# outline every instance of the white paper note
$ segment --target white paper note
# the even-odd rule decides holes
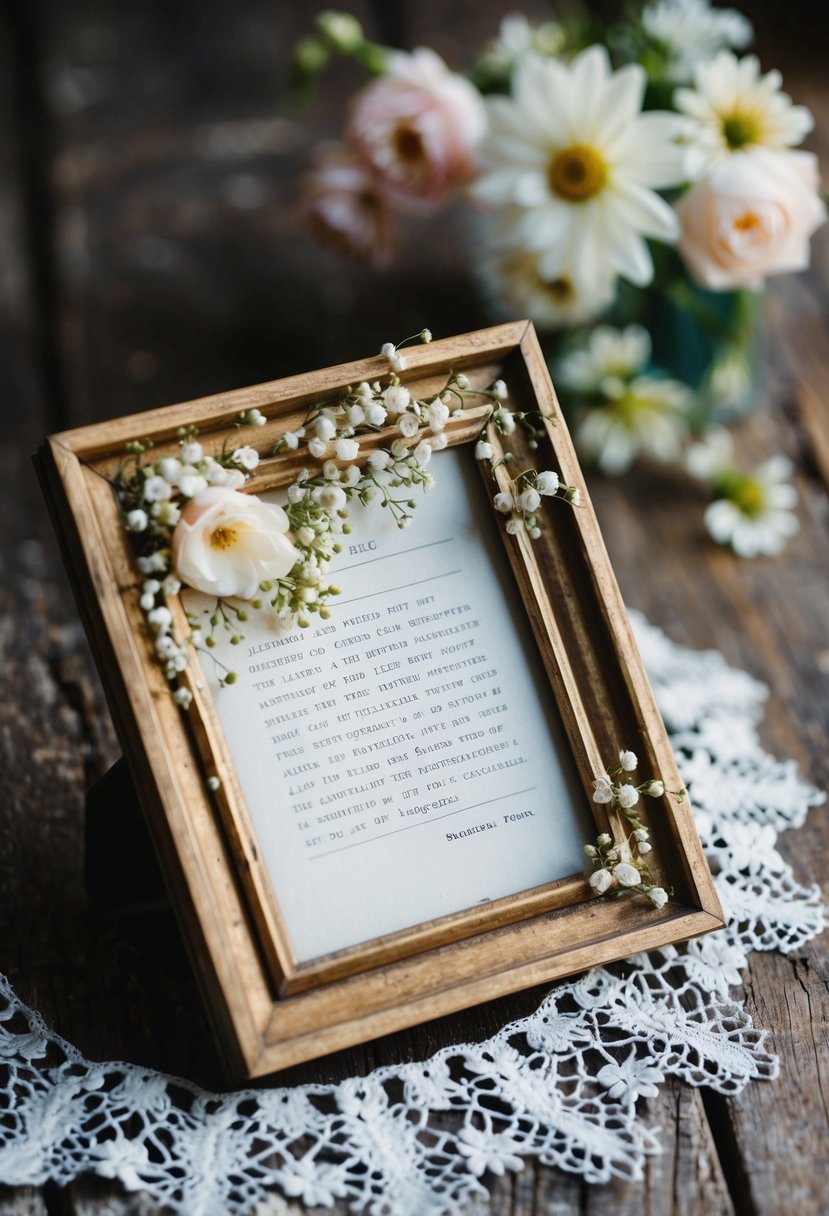
[[[203,661],[268,872],[300,962],[576,872],[584,869],[583,844],[594,834],[585,799],[483,485],[468,446],[434,455],[435,489],[419,497],[411,528],[401,531],[379,506],[351,508],[352,531],[331,569],[342,589],[328,621],[279,635],[264,613],[251,612],[242,645],[230,646],[221,636],[215,656],[238,673],[238,683],[220,690],[207,659]],[[187,608],[203,607],[206,601],[188,591]],[[550,502],[544,510],[569,510],[563,503]]]

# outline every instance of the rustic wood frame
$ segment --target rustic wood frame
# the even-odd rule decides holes
[[[194,705],[186,717],[175,707],[151,648],[137,600],[139,579],[109,480],[128,441],[152,436],[159,455],[176,451],[178,428],[195,424],[207,450],[219,449],[240,411],[257,407],[269,420],[256,439],[265,452],[283,431],[300,425],[308,405],[347,384],[387,377],[389,365],[377,357],[53,435],[35,459],[120,737],[230,1076],[259,1076],[532,985],[723,926],[722,913],[686,800],[648,800],[656,872],[675,895],[659,912],[641,897],[612,901],[594,897],[583,876],[574,876],[415,927],[307,964],[296,964],[258,853],[214,707],[193,683]],[[505,536],[508,554],[588,797],[593,778],[622,745],[638,752],[644,772],[660,773],[669,787],[680,788],[675,761],[635,645],[582,476],[531,323],[515,322],[410,349],[402,378],[416,396],[438,389],[450,368],[480,387],[503,375],[517,408],[540,409],[546,416],[543,462],[582,493],[578,510],[555,504],[545,512],[544,540]],[[264,459],[246,488],[259,491],[289,482],[308,457]],[[470,408],[446,428],[451,445],[470,441],[480,432],[484,410]],[[624,835],[621,816],[590,802],[598,830]],[[218,797],[206,790],[204,754],[223,781]]]

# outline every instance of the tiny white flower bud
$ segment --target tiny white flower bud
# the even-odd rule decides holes
[[[659,798],[663,796],[665,791],[664,783],[660,780],[657,779],[650,782],[650,783],[644,792],[649,796],[655,798]]]
[[[656,908],[662,908],[668,901],[668,894],[662,887],[653,887],[647,894]]]
[[[650,843],[646,841],[638,842],[637,850],[640,855],[645,855],[652,851],[652,847]]]
[[[614,878],[615,870],[613,873],[606,869],[602,868],[595,871],[590,875],[589,884],[597,894],[601,895],[613,885],[615,880]]]
[[[126,517],[126,525],[128,531],[135,532],[141,532],[146,530],[149,521],[146,512],[139,508],[129,512]]]
[[[465,374],[461,373],[456,378],[456,383],[458,388],[463,391],[468,390],[470,386],[470,382],[468,378]]]
[[[602,833],[597,839],[597,844],[602,847],[606,847],[612,843],[612,837],[607,833]]]
[[[432,332],[428,328],[424,328],[420,333],[420,340],[425,344],[431,343],[432,339]]]

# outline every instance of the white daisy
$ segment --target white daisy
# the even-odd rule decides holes
[[[602,471],[608,474],[617,474],[625,472],[638,456],[642,455],[661,462],[668,462],[679,457],[687,432],[687,416],[693,400],[690,390],[678,381],[639,375],[621,389],[619,395],[589,407],[576,429],[576,444],[586,458],[595,462]]]
[[[540,328],[549,329],[574,326],[593,320],[610,306],[615,296],[615,279],[613,275],[598,275],[590,282],[578,282],[572,269],[564,263],[553,277],[545,279],[540,270],[541,254],[531,249],[520,247],[495,247],[480,261],[478,271],[484,290],[489,297],[496,312],[506,317],[524,316],[529,318]]]
[[[761,76],[759,60],[753,54],[738,60],[731,52],[722,51],[711,61],[698,64],[694,74],[694,88],[677,89],[674,100],[677,109],[686,115],[683,136],[689,145],[688,170],[691,177],[699,176],[729,154],[761,147],[780,150],[798,145],[815,124],[808,107],[793,104],[788,94],[781,92],[782,76],[776,69]]]
[[[713,9],[706,0],[661,0],[644,8],[642,15],[642,24],[648,35],[663,48],[667,56],[667,76],[675,82],[685,82],[691,79],[694,69],[698,63],[708,60],[720,50],[730,48],[742,49],[749,44],[753,36],[752,24],[745,16],[733,9]]]
[[[651,347],[649,333],[641,326],[633,324],[621,329],[598,325],[592,332],[586,345],[562,357],[557,364],[557,380],[562,386],[581,393],[606,391],[607,381],[613,384],[630,379],[643,369],[650,359]]]
[[[759,554],[772,555],[780,552],[788,538],[797,532],[800,523],[793,509],[797,501],[797,491],[787,480],[791,473],[791,464],[784,456],[774,456],[747,475],[733,469],[723,472],[717,480],[716,490],[721,496],[705,509],[705,523],[709,534],[720,544],[729,545],[741,557],[752,557]]]
[[[605,48],[593,45],[566,64],[529,54],[521,58],[514,69],[513,96],[488,99],[490,128],[481,148],[482,174],[471,189],[478,201],[500,208],[515,207],[517,214],[511,244],[539,253],[538,270],[541,280],[554,281],[566,268],[579,288],[618,273],[640,286],[650,282],[654,267],[644,237],[671,242],[679,235],[674,211],[655,192],[685,179],[684,152],[675,141],[680,124],[676,115],[658,112],[640,113],[647,76],[639,65],[629,65],[613,73]]]

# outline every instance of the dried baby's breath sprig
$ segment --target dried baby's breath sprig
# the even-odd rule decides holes
[[[594,780],[593,802],[612,806],[628,821],[631,830],[623,841],[616,843],[608,833],[599,834],[594,844],[587,844],[584,851],[594,867],[588,882],[596,894],[617,898],[631,891],[646,895],[657,908],[661,908],[673,894],[672,888],[666,889],[654,883],[646,858],[652,851],[648,829],[642,820],[638,809],[642,795],[656,799],[662,798],[667,791],[662,779],[654,778],[635,784],[626,777],[638,768],[638,759],[632,751],[622,748],[616,762]],[[687,790],[683,789],[668,792],[680,800],[687,796]]]

